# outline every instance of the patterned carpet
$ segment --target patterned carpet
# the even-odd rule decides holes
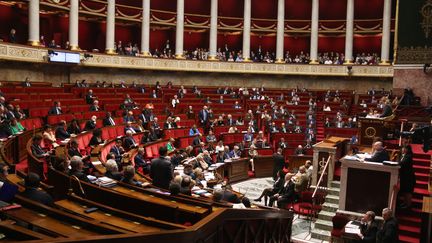
[[[262,205],[264,205],[264,199],[260,202],[255,202],[252,200],[259,197],[264,189],[267,188],[272,187],[274,182],[272,178],[268,177],[269,178],[263,178],[251,179],[231,185],[234,190],[243,194],[250,199],[252,203]],[[314,226],[314,222],[310,222],[310,220],[307,220],[303,215],[300,219],[298,215],[295,215],[294,217],[292,229],[292,242],[325,242],[312,239],[310,232]]]

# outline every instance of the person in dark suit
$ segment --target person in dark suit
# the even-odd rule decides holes
[[[153,185],[164,189],[168,189],[169,188],[169,184],[173,177],[171,163],[166,157],[167,153],[167,147],[163,146],[159,148],[159,153],[160,157],[152,160],[150,172],[150,177],[151,177],[153,181]]]
[[[134,159],[135,169],[137,169],[141,167],[144,173],[147,174],[150,172],[150,163],[147,163],[151,161],[146,161],[145,156],[145,149],[143,148],[139,148],[136,155]]]
[[[91,90],[90,89],[86,95],[85,100],[86,98],[86,103],[90,105],[91,104],[93,104],[93,101],[97,98],[93,95],[93,91]]]
[[[54,104],[54,106],[49,110],[48,114],[51,115],[58,115],[62,114],[61,103],[59,101],[55,101]]]
[[[116,161],[112,159],[111,159],[106,162],[105,167],[106,169],[105,176],[114,180],[120,181],[122,178],[122,173],[119,172],[118,166]]]
[[[414,190],[415,182],[416,184],[416,179],[413,167],[413,161],[412,156],[413,158],[412,149],[410,145],[402,147],[401,153],[402,153],[399,163],[401,167],[399,171],[400,179],[400,185],[399,196],[402,200],[402,203],[400,205],[401,208],[409,208],[411,205],[412,194]]]
[[[68,153],[69,157],[78,156],[78,157],[82,157],[82,155],[79,150],[78,143],[74,138],[72,141],[71,139],[70,145],[68,149]]]
[[[103,141],[101,137],[102,136],[102,132],[101,129],[95,129],[94,131],[93,129],[92,135],[93,135],[90,140],[88,146],[93,147],[94,147],[102,143],[103,143]]]
[[[37,190],[40,184],[40,176],[32,172],[29,172],[25,179],[25,191],[21,193],[21,197],[22,196],[26,198],[51,207],[54,206],[54,202],[52,197],[47,193],[41,190]]]
[[[390,116],[393,114],[392,108],[390,102],[391,101],[386,101],[384,106],[383,109],[382,114],[381,112],[380,118],[382,118]]]
[[[202,140],[202,134],[197,134],[199,135],[195,137],[192,142],[192,146],[197,146],[201,144]]]
[[[86,131],[90,131],[96,129],[96,122],[97,118],[96,116],[92,116],[91,119],[86,122],[84,129]]]
[[[142,183],[134,179],[135,174],[135,170],[133,166],[130,165],[125,167],[123,172],[123,176],[121,180],[121,182],[129,184],[135,186],[141,186],[142,184]]]
[[[124,137],[123,146],[124,144],[124,149],[128,151],[133,148],[137,146],[137,144],[134,139],[133,136],[132,132],[129,129],[126,133],[126,136]]]
[[[111,147],[110,152],[111,153],[115,155],[115,161],[118,163],[116,164],[121,164],[122,156],[124,153],[125,152],[122,146],[122,140],[120,139],[116,139],[115,144],[115,145]]]
[[[186,195],[191,196],[191,178],[187,176],[188,177],[184,177],[181,182],[180,187],[181,185],[180,192],[180,193]]]
[[[45,152],[41,146],[42,136],[38,134],[36,134],[32,139],[31,149],[32,153],[35,157],[40,159],[45,158],[49,156],[49,154]]]
[[[85,173],[83,172],[84,164],[81,158],[77,156],[72,156],[70,164],[71,168],[69,172],[70,177],[71,176],[74,176],[80,180],[84,181],[85,182],[90,182],[90,181]]]
[[[377,232],[377,236],[376,241],[378,243],[388,243],[399,242],[398,229],[398,224],[396,219],[394,218],[392,214],[393,214],[392,210],[388,208],[384,208],[382,212],[382,216],[384,220],[384,224],[383,224],[381,229]]]
[[[373,144],[373,147],[375,152],[373,153],[371,158],[366,158],[365,161],[371,162],[382,163],[383,161],[387,161],[390,159],[388,154],[384,147],[382,142],[378,141]]]
[[[273,154],[273,159],[274,163],[273,168],[273,179],[276,180],[277,180],[277,175],[278,171],[282,170],[284,168],[285,162],[284,156],[282,154],[282,149],[280,148],[278,148],[276,153]]]
[[[63,120],[61,120],[59,125],[56,129],[55,133],[55,137],[60,140],[64,140],[71,137],[69,133],[66,129],[67,129],[66,124],[67,123]]]
[[[285,176],[285,181],[284,185],[279,191],[279,192],[272,196],[269,201],[269,206],[272,207],[275,200],[276,201],[279,208],[284,208],[286,204],[293,202],[295,198],[295,191],[294,189],[295,185],[293,181],[291,180],[294,174],[288,173]]]
[[[99,101],[98,100],[94,100],[91,106],[90,107],[90,111],[99,111],[100,109],[99,105]]]
[[[109,126],[113,126],[116,125],[116,124],[113,118],[112,117],[111,112],[107,112],[105,118],[103,118],[103,126],[105,127]]]
[[[367,212],[366,212],[361,220],[360,230],[361,230],[360,234],[358,235],[360,239],[355,241],[357,243],[363,242],[368,243],[375,243],[376,241],[376,236],[378,229],[378,225],[376,221],[375,220],[375,214],[373,211],[369,211]]]
[[[274,183],[272,188],[268,188],[264,189],[261,195],[256,199],[254,201],[259,202],[263,199],[261,198],[264,197],[264,205],[267,206],[268,198],[274,195],[280,191],[284,185],[285,183],[285,174],[282,169],[277,172],[277,178]]]
[[[67,129],[67,132],[70,134],[77,134],[81,133],[81,129],[80,127],[77,119],[73,119],[70,123]]]
[[[209,119],[209,113],[207,109],[208,109],[207,106],[204,106],[202,110],[200,110],[198,115],[199,119],[201,125],[204,126],[206,125]]]

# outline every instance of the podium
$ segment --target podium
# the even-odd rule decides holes
[[[325,162],[331,156],[329,164],[328,173],[326,177],[323,177],[326,184],[321,184],[321,186],[331,187],[331,182],[333,181],[336,162],[346,154],[346,148],[348,141],[349,143],[349,138],[337,137],[332,136],[332,137],[326,139],[314,145],[313,146],[313,164],[312,185],[317,185],[318,179],[319,178],[325,163]]]
[[[362,214],[369,210],[374,211],[376,215],[381,215],[382,209],[389,207],[394,210],[395,208],[397,193],[394,189],[394,186],[398,184],[399,170],[400,166],[394,166],[384,165],[380,163],[366,162],[362,162],[345,157],[341,159],[342,164],[339,209],[345,213],[355,215]]]
[[[387,117],[385,118],[359,118],[359,126],[360,134],[358,140],[360,145],[372,145],[373,141],[375,137],[379,137],[385,139],[391,137],[391,132],[395,126],[390,121],[393,117]]]

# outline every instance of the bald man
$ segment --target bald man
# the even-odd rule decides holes
[[[370,162],[383,163],[381,162],[386,161],[390,160],[389,156],[387,152],[384,147],[382,142],[378,141],[373,144],[373,149],[375,152],[373,153],[371,158],[367,158],[364,160]]]

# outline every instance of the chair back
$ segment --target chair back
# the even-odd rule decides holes
[[[334,229],[343,229],[348,222],[350,221],[348,217],[344,215],[336,215],[332,218],[333,228]]]

